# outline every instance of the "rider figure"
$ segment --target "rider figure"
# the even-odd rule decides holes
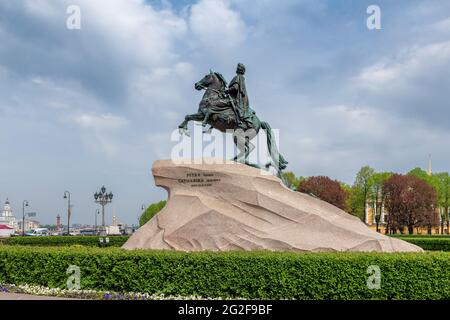
[[[226,94],[229,94],[234,101],[237,109],[237,116],[240,118],[237,121],[238,125],[242,125],[243,123],[248,127],[250,127],[252,120],[252,116],[253,112],[249,106],[249,101],[246,89],[245,80],[244,74],[246,70],[244,65],[242,63],[238,63],[236,71],[236,76],[233,78],[228,87],[225,91]]]

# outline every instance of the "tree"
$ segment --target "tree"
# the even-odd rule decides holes
[[[347,203],[348,212],[353,215],[356,216],[362,220],[364,219],[364,216],[360,214],[362,213],[361,208],[360,203],[361,203],[359,190],[354,186],[351,186],[348,191],[347,189],[348,194]]]
[[[346,203],[345,205],[346,211],[352,214],[352,197],[354,189],[352,186],[346,183],[342,182],[340,182],[341,188],[345,191],[346,195]]]
[[[441,234],[444,234],[444,223],[446,220],[447,228],[447,233],[449,233],[450,229],[449,230],[450,224],[449,218],[450,196],[450,176],[446,171],[441,173],[437,173],[432,176],[435,177],[437,193],[438,193],[438,203],[440,208],[441,226]]]
[[[151,204],[149,207],[146,208],[146,209],[142,214],[139,219],[140,226],[142,226],[147,222],[162,209],[166,205],[166,201],[164,200],[156,203]]]
[[[289,171],[287,172],[283,172],[282,174],[284,178],[287,183],[289,188],[296,190],[298,187],[300,180],[302,180],[302,177],[296,177],[296,176],[293,172]]]
[[[406,227],[411,235],[415,227],[426,226],[430,232],[432,226],[437,224],[435,210],[437,202],[437,195],[435,189],[429,184],[423,180],[413,175],[405,175],[395,174],[385,181],[383,186],[385,194],[385,204],[389,213],[388,218],[388,227],[390,231],[401,230]]]
[[[408,172],[407,175],[412,176],[414,176],[428,182],[429,178],[427,172],[422,169],[418,167],[416,167]]]
[[[298,190],[300,192],[310,194],[337,207],[341,209],[346,210],[346,206],[347,194],[345,190],[341,186],[340,182],[333,180],[328,177],[324,176],[318,176],[316,177],[310,177],[300,182]]]
[[[352,187],[352,191],[349,197],[349,207],[350,213],[358,217],[362,220],[364,220],[366,206],[372,182],[371,179],[375,171],[369,166],[363,166],[357,174],[355,181]]]
[[[437,192],[438,202],[439,211],[441,220],[441,234],[444,234],[444,222],[447,221],[447,232],[449,232],[449,217],[450,195],[450,178],[448,172],[437,173],[429,175],[423,170],[419,168],[415,168],[408,173],[408,175],[412,175],[417,177],[425,181],[434,187]]]
[[[371,205],[372,203],[373,212],[375,216],[376,227],[376,231],[379,232],[379,224],[381,219],[382,211],[385,201],[385,195],[384,184],[393,174],[389,172],[381,172],[379,173],[375,173],[371,176],[369,184],[370,188],[368,197],[370,200]]]
[[[348,204],[348,198],[350,193],[352,189],[352,187],[348,184],[347,183],[338,181],[340,183],[340,187],[346,192],[347,196],[347,202]],[[349,207],[347,205],[345,206]]]

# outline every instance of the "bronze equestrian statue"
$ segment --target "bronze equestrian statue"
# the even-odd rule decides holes
[[[236,75],[227,87],[226,81],[222,74],[211,71],[199,81],[195,83],[195,89],[205,91],[197,113],[184,116],[185,120],[179,125],[179,130],[181,134],[189,135],[187,125],[189,121],[201,121],[203,126],[209,125],[211,129],[203,132],[210,132],[213,128],[222,132],[233,131],[233,140],[239,151],[239,152],[232,160],[259,168],[259,165],[248,163],[248,156],[255,147],[250,141],[256,136],[261,128],[266,131],[268,149],[272,162],[265,165],[267,170],[271,165],[276,169],[278,178],[279,177],[284,181],[282,174],[288,163],[279,152],[270,126],[267,122],[260,120],[250,106],[245,84],[245,66],[240,63],[237,66]]]

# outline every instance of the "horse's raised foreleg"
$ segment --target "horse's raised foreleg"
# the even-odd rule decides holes
[[[180,134],[182,135],[184,134],[188,136],[189,136],[189,132],[187,126],[190,120],[191,121],[201,121],[204,119],[205,115],[201,112],[196,112],[198,113],[187,115],[185,116],[185,120],[178,126]]]

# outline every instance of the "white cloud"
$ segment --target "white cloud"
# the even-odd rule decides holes
[[[124,140],[119,130],[126,126],[128,124],[128,120],[123,117],[111,114],[80,113],[69,117],[69,120],[81,129],[80,134],[81,139],[85,148],[93,154],[101,154],[111,159],[118,155],[118,153],[124,150]]]
[[[30,80],[33,84],[40,85],[42,85],[46,83],[46,80],[41,77],[37,76],[36,77],[32,77]]]
[[[224,50],[232,49],[241,44],[246,39],[246,26],[238,12],[232,10],[227,1],[219,0],[202,0],[191,7],[191,14],[189,18],[189,24],[196,40],[203,46],[219,53]]]
[[[184,19],[176,15],[171,10],[165,10],[157,11],[143,0],[116,0],[100,1],[82,0],[80,3],[81,10],[85,16],[83,19],[88,20],[85,24],[91,24],[101,35],[107,39],[110,46],[118,54],[122,55],[123,59],[133,63],[133,65],[143,67],[151,67],[163,63],[168,63],[177,56],[174,47],[174,42],[184,36],[187,29],[186,23]]]
[[[78,115],[73,116],[72,119],[76,124],[83,128],[87,128],[99,130],[110,129],[116,129],[125,126],[129,122],[125,118],[118,116],[110,114],[98,114],[100,115],[94,114],[83,113]]]
[[[419,33],[423,33],[426,35],[432,34],[437,35],[442,35],[447,36],[450,32],[450,18],[447,18],[436,21],[433,21],[433,22],[429,24],[424,26],[422,25],[418,25],[412,28],[413,31]]]
[[[375,116],[376,116],[374,111],[367,108],[360,108],[343,105],[335,105],[337,106],[332,106],[317,108],[314,113],[323,120],[331,120],[335,123],[339,123],[344,130],[350,130],[354,133],[361,132],[365,132],[371,129],[371,122],[376,121]]]
[[[434,30],[444,33],[449,33],[450,31],[450,18],[446,18],[448,19],[444,19],[437,22],[432,25]]]
[[[40,1],[28,0],[24,2],[8,0],[0,4],[0,9],[6,15],[22,21],[20,29],[15,27],[12,19],[5,19],[0,24],[0,36],[4,45],[0,50],[0,60],[14,62],[7,65],[12,72],[24,77],[34,76],[34,80],[47,79],[56,82],[71,79],[103,100],[110,99],[109,103],[125,99],[130,85],[143,74],[147,74],[154,69],[177,64],[180,59],[178,46],[183,43],[188,29],[186,20],[169,9],[158,10],[143,0],[120,0],[98,1],[82,0]],[[75,4],[80,7],[82,29],[71,31],[66,29],[65,24],[67,5]]]
[[[360,72],[355,79],[357,85],[373,90],[391,90],[400,86],[408,85],[415,79],[437,72],[444,72],[450,66],[450,41],[438,42],[406,49],[395,57],[390,59],[384,58],[379,62],[364,68]]]
[[[194,67],[189,63],[184,62],[180,62],[175,64],[171,67],[161,67],[153,69],[151,73],[143,76],[145,86],[140,89],[145,92],[145,88],[157,85],[163,85],[166,87],[170,87],[171,83],[169,82],[175,82],[179,79],[192,79],[194,71]]]
[[[388,81],[395,80],[398,76],[400,71],[397,65],[393,67],[388,66],[386,62],[382,62],[370,66],[363,69],[357,78],[360,85],[365,86],[372,89],[376,89],[384,85]]]
[[[185,62],[179,62],[170,67],[167,66],[155,68],[147,74],[142,74],[134,81],[130,90],[135,104],[154,115],[155,111],[161,110],[161,113],[170,111],[175,112],[181,108],[186,108],[190,97],[194,91],[193,83],[196,81],[195,76],[195,69],[192,64]]]
[[[55,19],[61,14],[53,4],[45,0],[24,0],[23,4],[25,11],[29,13],[29,14],[36,15],[43,18],[48,19]]]

